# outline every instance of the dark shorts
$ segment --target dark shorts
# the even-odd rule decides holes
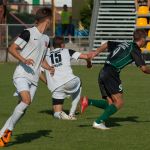
[[[111,95],[119,93],[122,93],[123,91],[120,78],[119,77],[119,71],[118,73],[114,67],[109,65],[105,65],[100,72],[98,80],[99,85],[101,93],[103,98],[110,97],[111,97]]]
[[[70,33],[70,24],[62,24],[62,36],[68,36]]]

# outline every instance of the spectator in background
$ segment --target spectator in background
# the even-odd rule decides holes
[[[138,0],[138,5],[141,6],[147,6],[148,4],[148,0]]]
[[[4,0],[0,0],[0,24],[5,24],[6,22],[6,6],[4,2],[2,1]],[[6,26],[2,25],[0,25],[0,47],[4,47],[1,45],[5,43],[5,36],[6,30]]]
[[[135,6],[137,11],[138,9],[138,7],[141,6],[150,6],[150,4],[149,0],[135,0]]]
[[[62,32],[62,36],[69,36],[69,40],[71,43],[71,28],[72,16],[70,12],[69,13],[67,5],[64,5],[63,8],[63,10],[61,14],[61,18]]]
[[[4,24],[5,23],[6,11],[6,5],[4,5],[2,0],[0,0],[0,24]]]

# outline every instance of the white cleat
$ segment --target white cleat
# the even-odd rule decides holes
[[[69,117],[65,112],[61,111],[59,115],[60,115],[60,118],[59,119],[65,120],[69,120]]]
[[[107,130],[111,128],[106,127],[104,123],[97,124],[95,121],[93,124],[93,128],[104,130]]]
[[[69,120],[76,120],[78,119],[74,116],[76,115],[69,115]]]

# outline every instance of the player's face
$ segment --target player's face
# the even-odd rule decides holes
[[[52,19],[51,18],[47,18],[46,21],[47,25],[47,29],[51,28],[49,27],[52,26]]]

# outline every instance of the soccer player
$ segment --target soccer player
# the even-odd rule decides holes
[[[144,46],[146,43],[146,32],[143,30],[136,30],[134,33],[134,37],[133,35],[134,41],[132,42],[117,42],[109,41],[98,48],[95,52],[91,52],[91,57],[94,57],[107,49],[110,53],[106,61],[104,66],[101,71],[99,75],[98,81],[100,89],[102,96],[103,99],[97,100],[92,99],[88,99],[88,97],[83,97],[81,100],[81,112],[83,113],[85,110],[89,105],[96,106],[96,107],[104,109],[104,112],[97,118],[93,124],[94,129],[95,128],[104,130],[109,128],[105,126],[105,122],[109,117],[115,113],[122,107],[124,103],[123,96],[123,91],[121,81],[119,76],[120,74],[121,69],[122,69],[127,65],[135,61],[136,66],[143,72],[147,74],[150,74],[150,70],[146,65],[144,60],[142,56],[140,48]]]
[[[73,50],[65,48],[64,39],[63,37],[55,37],[53,41],[53,45],[54,49],[47,52],[46,59],[49,65],[53,65],[55,69],[55,74],[52,76],[46,69],[46,78],[45,83],[47,79],[47,82],[48,88],[52,93],[52,100],[53,104],[54,116],[56,118],[68,120],[76,120],[75,113],[77,106],[78,103],[80,99],[81,89],[81,83],[80,78],[74,75],[71,66],[71,59],[76,59],[74,60],[83,59],[87,60],[88,67],[91,67],[91,62],[88,58],[88,54],[82,54]],[[66,95],[70,95],[72,98],[72,106],[70,110],[69,115],[62,111],[63,109],[63,105],[64,99],[68,96]]]
[[[36,26],[27,29],[23,31],[20,35],[9,48],[9,52],[17,59],[19,60],[19,62],[18,66],[17,66],[13,76],[13,81],[17,91],[20,101],[16,107],[15,108],[12,114],[6,122],[0,132],[0,147],[4,147],[10,140],[11,135],[14,128],[16,124],[21,118],[24,115],[25,111],[31,103],[37,87],[39,78],[41,65],[50,72],[53,73],[54,71],[53,67],[49,66],[44,57],[46,54],[48,47],[49,41],[49,37],[43,33],[47,30],[51,23],[52,19],[52,12],[50,8],[45,7],[38,10],[35,17],[36,17]],[[18,50],[23,50],[19,53]]]

